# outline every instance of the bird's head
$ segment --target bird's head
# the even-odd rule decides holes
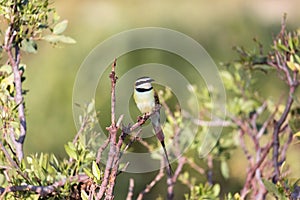
[[[148,90],[152,88],[152,86],[151,82],[155,81],[152,78],[148,77],[140,77],[142,78],[138,78],[135,83],[135,89],[138,90]]]

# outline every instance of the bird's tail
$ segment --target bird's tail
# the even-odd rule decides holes
[[[160,124],[159,121],[157,122],[158,121],[152,118],[152,123],[156,136],[160,142],[164,151],[165,157],[168,165],[167,168],[167,172],[169,176],[172,176],[173,172],[172,167],[171,167],[167,151],[166,150],[166,149],[164,141],[164,134],[163,132]]]
[[[167,165],[168,163],[167,170],[168,175],[170,178],[173,174],[173,171],[169,160],[168,155],[166,150],[164,141],[160,141],[164,151],[166,160],[167,160]]]

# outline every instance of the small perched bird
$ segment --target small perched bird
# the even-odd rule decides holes
[[[142,77],[138,79],[137,79],[135,83],[134,96],[133,95],[136,104],[138,108],[143,114],[147,114],[151,113],[150,118],[153,128],[155,132],[156,136],[160,142],[163,148],[168,165],[167,169],[168,175],[172,175],[172,169],[169,161],[167,152],[165,147],[164,138],[164,134],[161,127],[160,120],[160,114],[159,109],[155,109],[158,104],[159,106],[159,99],[157,94],[153,88],[151,82],[155,81],[149,77]]]

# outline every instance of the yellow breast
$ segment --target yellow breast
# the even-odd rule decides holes
[[[135,89],[134,94],[134,99],[138,108],[141,112],[142,113],[147,113],[152,112],[155,106],[154,94],[153,90],[145,92],[137,92]]]

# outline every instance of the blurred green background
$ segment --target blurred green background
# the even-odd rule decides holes
[[[62,19],[70,20],[66,34],[72,37],[78,42],[74,45],[65,45],[61,48],[54,48],[50,45],[42,42],[39,43],[39,50],[37,55],[25,55],[23,60],[27,65],[25,88],[30,90],[26,97],[26,108],[28,123],[28,135],[26,139],[25,150],[27,154],[38,152],[53,152],[59,157],[64,157],[64,144],[72,139],[76,133],[72,112],[72,92],[76,74],[81,64],[92,49],[110,36],[129,29],[140,27],[155,26],[173,29],[181,32],[195,39],[205,48],[216,63],[231,61],[236,57],[232,47],[236,45],[240,45],[255,49],[252,39],[255,37],[268,48],[271,43],[271,39],[279,30],[283,14],[287,12],[289,28],[296,28],[300,27],[299,19],[300,15],[299,9],[300,1],[296,0],[283,1],[273,0],[255,0],[251,1],[233,0],[215,0],[211,1],[199,0],[182,1],[176,0],[169,0],[161,1],[157,0],[147,1],[143,0],[117,1],[88,0],[82,1],[77,0],[71,1],[60,0],[52,2]],[[231,160],[231,168],[239,170],[238,174],[233,173],[230,182],[236,181],[243,185],[243,174],[245,170],[245,166],[241,160],[242,154],[237,151],[235,156],[239,158],[239,163],[236,167],[237,160]],[[260,85],[260,90],[265,91],[265,96],[273,98],[281,87],[274,87],[270,80],[269,84]],[[155,175],[149,173],[149,180]],[[230,189],[238,190],[240,185]],[[96,107],[101,112],[104,108]],[[130,177],[130,173],[123,176]],[[141,175],[139,179],[145,179]],[[128,190],[126,185],[124,191]],[[296,157],[290,159],[297,159]]]

